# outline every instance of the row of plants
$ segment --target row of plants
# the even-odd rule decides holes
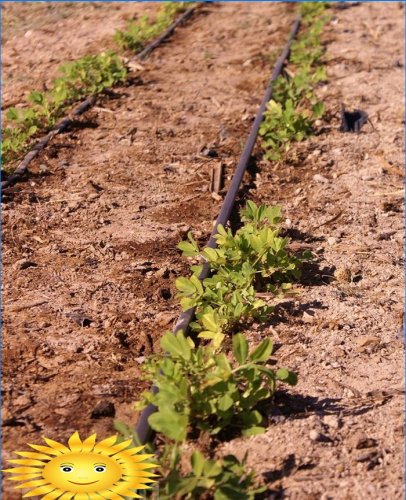
[[[240,436],[247,437],[265,432],[267,423],[266,413],[278,383],[297,384],[297,375],[286,368],[275,368],[272,340],[267,338],[257,345],[250,347],[249,338],[243,332],[254,322],[268,321],[275,299],[292,293],[292,283],[299,279],[302,262],[311,258],[311,254],[294,255],[287,250],[289,240],[280,235],[282,216],[280,206],[258,206],[249,200],[241,213],[242,226],[235,233],[219,225],[216,237],[217,247],[201,250],[191,234],[178,245],[184,256],[192,260],[190,277],[180,277],[175,281],[182,310],[195,309],[195,320],[190,324],[191,336],[186,336],[184,332],[166,332],[161,339],[162,354],[149,357],[142,368],[143,378],[157,390],[146,390],[135,407],[138,411],[153,403],[157,410],[149,418],[149,424],[159,435],[158,452],[161,466],[161,479],[159,485],[159,498],[165,500],[176,498],[253,499],[257,493],[265,491],[265,487],[259,487],[255,473],[247,470],[246,457],[241,461],[231,455],[215,460],[213,450],[219,441]],[[274,99],[269,105],[261,132],[266,141],[269,158],[279,158],[292,141],[302,140],[313,132],[314,119],[323,115],[324,107],[315,97],[314,88],[325,79],[325,70],[320,65],[323,52],[320,36],[327,19],[324,12],[325,5],[317,3],[302,3],[303,30],[291,49],[296,71],[292,78],[279,78],[275,85]],[[198,444],[205,441],[204,451],[193,451],[187,468],[182,458],[190,442]],[[202,261],[211,268],[210,276],[201,281]],[[117,430],[130,436],[131,430],[116,422]]]
[[[28,95],[26,106],[9,108],[5,114],[6,125],[2,130],[2,169],[17,158],[25,151],[39,132],[48,130],[54,126],[57,120],[63,116],[68,108],[85,96],[96,95],[118,84],[125,82],[128,72],[124,59],[113,51],[107,51],[97,55],[90,55],[61,65],[59,69],[60,76],[54,80],[49,90],[43,92],[35,90]],[[136,52],[140,51],[146,43],[160,35],[171,23],[176,15],[185,9],[185,2],[166,2],[159,8],[155,20],[143,15],[138,22],[130,23],[126,31],[117,30],[114,38],[121,49],[130,49]]]
[[[326,11],[329,7],[328,3],[322,2],[301,3],[301,20],[302,30],[297,40],[293,42],[290,54],[290,71],[285,73],[278,77],[273,86],[273,99],[268,103],[263,122],[258,133],[263,137],[262,146],[265,152],[265,158],[276,161],[289,149],[292,142],[299,142],[311,136],[315,131],[315,123],[325,114],[325,106],[317,97],[315,90],[320,83],[326,81],[326,72],[323,62],[323,55],[325,51],[321,41],[321,37],[324,28],[331,18]]]
[[[201,250],[191,234],[179,246],[184,256],[192,260],[190,278],[180,277],[175,281],[182,309],[195,308],[195,320],[191,325],[191,336],[187,337],[182,331],[165,333],[161,340],[162,354],[150,356],[142,366],[143,379],[159,390],[146,390],[135,407],[140,411],[152,403],[157,409],[149,418],[149,424],[159,435],[164,444],[161,451],[162,478],[158,498],[202,498],[203,493],[218,500],[229,498],[252,498],[258,490],[255,486],[255,476],[245,471],[245,461],[241,462],[233,455],[221,460],[214,460],[195,450],[191,457],[191,472],[185,475],[179,470],[179,463],[186,441],[199,441],[205,437],[212,442],[233,437],[255,435],[265,432],[267,423],[266,410],[279,382],[295,385],[297,381],[296,374],[285,368],[275,369],[270,360],[273,350],[272,339],[266,338],[255,347],[250,347],[248,338],[242,331],[253,322],[266,321],[272,311],[274,300],[292,292],[292,282],[298,279],[303,261],[310,258],[309,254],[293,255],[287,248],[289,240],[279,234],[282,221],[281,207],[259,206],[249,200],[241,213],[242,226],[234,234],[220,225],[216,237],[217,248]],[[203,269],[200,260],[209,263],[211,276],[201,281],[197,278]],[[269,300],[258,299],[257,293],[266,294]]]

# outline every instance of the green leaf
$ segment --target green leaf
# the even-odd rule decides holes
[[[225,337],[225,335],[220,332],[213,332],[206,330],[202,331],[198,334],[198,338],[202,338],[207,340],[211,340],[213,345],[214,349],[218,349],[221,345]]]
[[[182,251],[184,256],[191,257],[198,255],[199,251],[196,249],[194,245],[189,242],[185,241],[183,241],[178,244],[178,248]]]
[[[219,325],[218,319],[214,312],[204,314],[201,318],[201,321],[204,327],[208,330],[212,332],[217,332],[222,329],[221,328],[220,323]]]
[[[254,435],[263,434],[266,430],[266,428],[258,426],[254,426],[247,429],[243,429],[242,431],[242,435],[245,437],[253,436]]]
[[[205,248],[203,252],[202,253],[208,262],[216,262],[218,259],[218,254],[216,250],[211,248]]]
[[[172,355],[172,356],[179,357],[186,360],[190,360],[191,356],[191,347],[188,341],[180,330],[176,335],[171,332],[166,333],[162,338],[160,342],[162,349]]]
[[[202,454],[198,451],[194,451],[192,454],[191,459],[192,469],[196,477],[197,476],[201,476],[203,471],[203,467],[205,463],[205,460]]]
[[[6,113],[6,118],[9,120],[15,121],[19,119],[19,116],[18,109],[14,107],[10,108],[9,108]]]
[[[234,401],[226,392],[218,401],[218,405],[217,405],[219,409],[220,410],[224,412],[231,408],[234,403]]]
[[[176,279],[175,284],[176,287],[179,291],[188,295],[192,295],[196,292],[196,288],[194,284],[190,279],[184,277],[180,277]]]
[[[276,375],[277,379],[287,383],[291,385],[296,385],[298,381],[297,375],[295,373],[291,372],[285,368],[281,368],[276,371]]]
[[[319,118],[322,117],[325,112],[325,106],[323,102],[318,102],[312,106],[312,111],[315,118]]]
[[[233,336],[233,352],[234,356],[239,363],[240,365],[244,363],[247,358],[248,354],[248,343],[244,335],[240,333],[239,333]]]
[[[44,94],[38,91],[33,91],[29,94],[28,98],[30,101],[36,104],[42,105],[44,102]]]
[[[227,237],[228,234],[223,225],[219,224],[217,227],[217,233],[224,237]]]
[[[267,361],[269,357],[272,353],[273,347],[272,340],[270,339],[265,339],[261,344],[250,353],[250,359],[253,361],[258,362],[262,362]]]
[[[165,435],[165,436],[178,442],[184,441],[186,438],[188,422],[188,418],[186,415],[178,413],[174,410],[168,408],[164,408],[154,413],[149,417],[148,421],[152,429]]]
[[[222,473],[222,467],[220,462],[218,461],[211,461],[207,460],[204,466],[204,475],[207,477],[215,477]]]

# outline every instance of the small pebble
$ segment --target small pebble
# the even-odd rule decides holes
[[[313,323],[315,320],[315,312],[311,310],[309,310],[304,312],[302,318],[304,322],[309,323]]]
[[[339,429],[340,425],[340,421],[339,420],[336,416],[332,415],[327,415],[323,418],[323,422],[329,427],[333,429]]]
[[[315,174],[313,177],[314,181],[318,182],[319,183],[327,183],[330,181],[327,178],[319,174]]]
[[[309,436],[310,440],[315,441],[319,441],[321,437],[321,434],[316,430],[311,430],[309,434]]]

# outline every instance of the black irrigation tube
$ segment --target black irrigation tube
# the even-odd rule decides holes
[[[1,189],[4,189],[12,185],[23,177],[29,165],[36,156],[43,150],[56,135],[66,130],[76,117],[80,116],[94,106],[97,96],[90,96],[75,108],[69,115],[64,118],[34,145],[30,151],[25,156],[13,173],[5,180],[1,184]],[[186,10],[178,19],[174,21],[162,35],[149,44],[140,52],[135,55],[131,60],[143,60],[154,50],[171,36],[177,27],[185,22],[194,13],[198,6],[198,4]]]
[[[89,97],[73,110],[71,114],[63,119],[33,146],[30,152],[28,152],[13,173],[4,181],[2,181],[1,186],[2,189],[9,187],[20,179],[24,174],[32,160],[43,150],[56,135],[64,131],[72,123],[74,118],[81,115],[91,108],[92,108],[96,100],[96,96]]]
[[[216,244],[215,236],[219,225],[225,226],[229,219],[238,193],[243,176],[247,168],[257,137],[260,125],[268,102],[272,96],[272,85],[277,78],[281,73],[284,65],[289,56],[291,45],[298,31],[300,24],[300,16],[298,16],[294,22],[285,46],[275,65],[264,96],[258,111],[235,172],[232,181],[222,205],[221,209],[210,237],[207,247],[211,248],[215,248]],[[152,432],[148,422],[148,417],[156,411],[156,407],[150,403],[142,412],[135,430],[136,437],[141,444],[145,444],[150,439]],[[194,316],[195,309],[193,308],[181,313],[175,326],[174,333],[181,330],[186,334],[190,324]],[[198,279],[203,280],[209,275],[210,267],[206,262]],[[156,393],[157,389],[154,385],[151,390]]]
[[[185,22],[188,18],[192,16],[197,7],[195,6],[188,9],[173,23],[171,25],[162,35],[150,44],[135,56],[134,59],[142,60],[146,58],[156,48],[168,39],[173,33],[177,27]]]

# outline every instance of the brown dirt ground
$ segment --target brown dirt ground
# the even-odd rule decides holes
[[[144,356],[157,348],[160,334],[172,324],[178,313],[173,284],[175,277],[188,271],[175,246],[189,228],[204,242],[221,205],[209,193],[210,172],[221,161],[228,176],[232,173],[270,73],[269,60],[284,42],[294,15],[292,6],[279,3],[232,3],[207,6],[166,45],[156,51],[128,86],[117,89],[113,98],[101,100],[70,132],[60,136],[33,166],[30,177],[3,198],[3,415],[4,457],[45,435],[63,441],[75,430],[107,436],[112,433],[112,414],[92,419],[92,411],[105,402],[114,404],[116,418],[132,423],[137,419],[131,407],[143,386],[137,379]],[[282,204],[287,218],[286,231],[297,244],[309,246],[317,256],[317,261],[306,269],[297,299],[282,302],[268,325],[258,325],[249,332],[254,342],[271,333],[278,347],[277,362],[299,371],[300,385],[276,396],[277,406],[269,410],[270,426],[265,435],[219,444],[218,454],[250,452],[249,462],[270,486],[268,498],[315,499],[397,499],[403,497],[403,343],[400,339],[403,305],[403,107],[404,14],[397,4],[366,3],[336,12],[326,31],[329,82],[319,89],[331,117],[317,136],[292,149],[285,161],[275,165],[256,157],[257,176],[245,179],[252,184],[248,196],[257,201]],[[368,111],[371,122],[358,135],[338,133],[339,102]],[[48,79],[49,66],[37,64],[38,81]],[[5,499],[22,498],[4,484]],[[58,34],[71,19],[61,19]],[[73,50],[80,52],[85,45],[82,39]],[[16,4],[12,16],[22,16]],[[218,157],[206,156],[211,147]],[[26,83],[21,92],[32,90]],[[7,8],[2,19],[7,24]]]

